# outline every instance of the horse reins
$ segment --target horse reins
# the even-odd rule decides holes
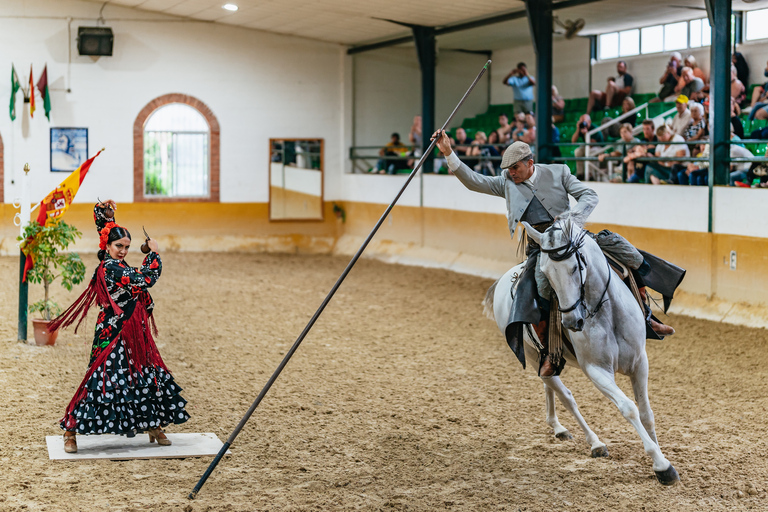
[[[583,239],[587,232],[583,230],[575,241],[570,237],[567,243],[557,248],[549,249],[539,248],[542,252],[547,254],[552,260],[558,262],[563,261],[575,254],[579,270],[580,288],[580,297],[573,305],[567,308],[557,308],[562,313],[568,313],[574,311],[579,305],[583,304],[587,314],[587,318],[592,318],[598,313],[602,306],[607,300],[605,297],[610,286],[612,270],[609,265],[608,272],[608,280],[605,288],[594,310],[590,312],[589,308],[585,302],[585,279],[582,278],[582,271],[586,266],[586,262],[579,249],[583,244]],[[558,227],[557,229],[563,229]]]

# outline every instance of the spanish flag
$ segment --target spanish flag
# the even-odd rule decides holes
[[[49,226],[58,222],[70,206],[94,159],[104,150],[103,149],[95,155],[83,163],[79,168],[74,171],[55,189],[44,198],[40,203],[38,216],[35,222],[42,226]],[[21,245],[21,250],[26,256],[23,280],[21,281],[26,282],[26,276],[28,271],[33,268],[34,263],[33,259],[28,250],[36,244],[36,240],[30,238],[24,241]]]

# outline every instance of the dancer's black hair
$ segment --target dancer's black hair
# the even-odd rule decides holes
[[[107,245],[108,245],[115,241],[127,237],[130,241],[131,236],[128,230],[120,226],[114,226],[110,231],[107,241]],[[98,253],[98,257],[100,261],[103,261],[107,253],[107,250],[100,250]]]

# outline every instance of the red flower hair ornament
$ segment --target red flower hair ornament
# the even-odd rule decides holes
[[[109,235],[112,229],[116,227],[120,227],[119,225],[113,222],[108,222],[105,226],[100,232],[100,237],[99,248],[102,250],[106,250]]]

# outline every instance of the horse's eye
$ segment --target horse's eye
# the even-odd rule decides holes
[[[578,270],[578,266],[574,266],[571,272],[571,275],[575,274]]]

